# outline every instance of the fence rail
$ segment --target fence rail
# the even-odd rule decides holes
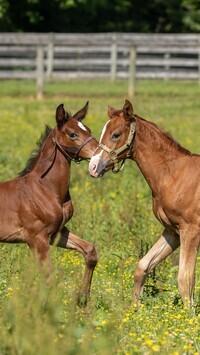
[[[134,77],[132,83],[137,78],[188,79],[195,79],[200,81],[200,34],[145,34],[123,33],[78,34],[48,33],[50,34],[32,33],[0,33],[0,78],[5,79],[19,78],[20,79],[28,79],[37,78],[41,85],[41,77],[46,79],[89,78],[109,78],[113,81],[118,78],[129,79],[130,84],[130,75]]]

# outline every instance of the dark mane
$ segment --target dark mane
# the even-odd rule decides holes
[[[157,126],[157,125],[152,122],[146,120],[138,116],[137,116],[138,118],[144,122],[145,122],[151,125],[152,128],[156,131],[164,135],[169,145],[169,146],[173,147],[179,151],[186,155],[192,155],[192,153],[188,150],[180,145],[171,135],[171,134],[162,130],[163,129]],[[135,114],[134,116],[136,116]]]
[[[44,132],[41,135],[38,141],[37,142],[37,147],[32,153],[27,162],[25,168],[17,175],[20,177],[21,177],[29,173],[33,168],[37,159],[39,153],[44,142],[48,136],[51,132],[52,130],[52,128],[47,125],[46,124]]]

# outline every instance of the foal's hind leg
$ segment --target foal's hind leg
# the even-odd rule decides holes
[[[93,244],[88,242],[84,240],[72,233],[65,227],[60,231],[60,232],[58,237],[55,238],[55,242],[56,246],[69,249],[75,250],[81,253],[84,257],[86,265],[83,279],[80,292],[79,295],[78,304],[81,305],[86,305],[87,301],[90,291],[93,272],[98,260],[96,250]],[[58,238],[57,242],[56,240]]]
[[[166,229],[158,240],[149,251],[139,262],[136,269],[134,279],[133,300],[132,298],[133,303],[137,303],[138,299],[142,294],[145,281],[147,276],[155,267],[159,262],[165,258],[175,250],[180,244],[179,236],[170,234]]]

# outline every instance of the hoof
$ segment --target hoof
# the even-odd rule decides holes
[[[139,302],[135,303],[137,302],[132,302],[131,305],[131,309],[135,312],[137,312],[138,311],[140,307],[140,303]]]
[[[77,301],[77,305],[82,308],[85,307],[86,307],[88,298],[86,295],[79,295]]]

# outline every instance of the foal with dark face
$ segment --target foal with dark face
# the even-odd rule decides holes
[[[158,240],[150,250],[139,262],[135,273],[134,280],[133,303],[141,296],[146,277],[150,271],[154,269],[157,264],[180,246],[180,255],[178,279],[179,290],[183,301],[186,305],[193,304],[193,293],[195,274],[195,267],[200,241],[200,156],[191,153],[182,147],[167,134],[161,131],[156,125],[141,118],[133,113],[133,107],[127,99],[122,110],[116,110],[110,107],[108,113],[110,119],[105,126],[102,133],[99,146],[91,160],[89,166],[89,172],[94,177],[102,176],[105,172],[111,169],[119,171],[117,164],[129,158],[135,161],[144,176],[152,191],[153,207],[153,211],[158,220],[166,227]]]
[[[0,183],[0,214],[1,218],[0,233],[0,242],[26,242],[32,251],[37,255],[40,265],[45,267],[45,271],[49,274],[51,269],[50,250],[50,243],[62,248],[73,249],[81,253],[85,257],[86,266],[80,294],[80,301],[86,303],[90,288],[93,271],[97,262],[97,256],[95,248],[92,244],[83,240],[68,230],[64,225],[69,221],[73,214],[73,207],[69,191],[70,177],[70,166],[72,160],[77,161],[90,159],[97,146],[97,141],[91,135],[91,131],[80,122],[86,116],[88,103],[72,117],[66,113],[62,104],[56,109],[56,120],[57,124],[54,129],[47,128],[45,137],[41,143],[37,154],[29,160],[26,167],[19,177],[12,180]]]

